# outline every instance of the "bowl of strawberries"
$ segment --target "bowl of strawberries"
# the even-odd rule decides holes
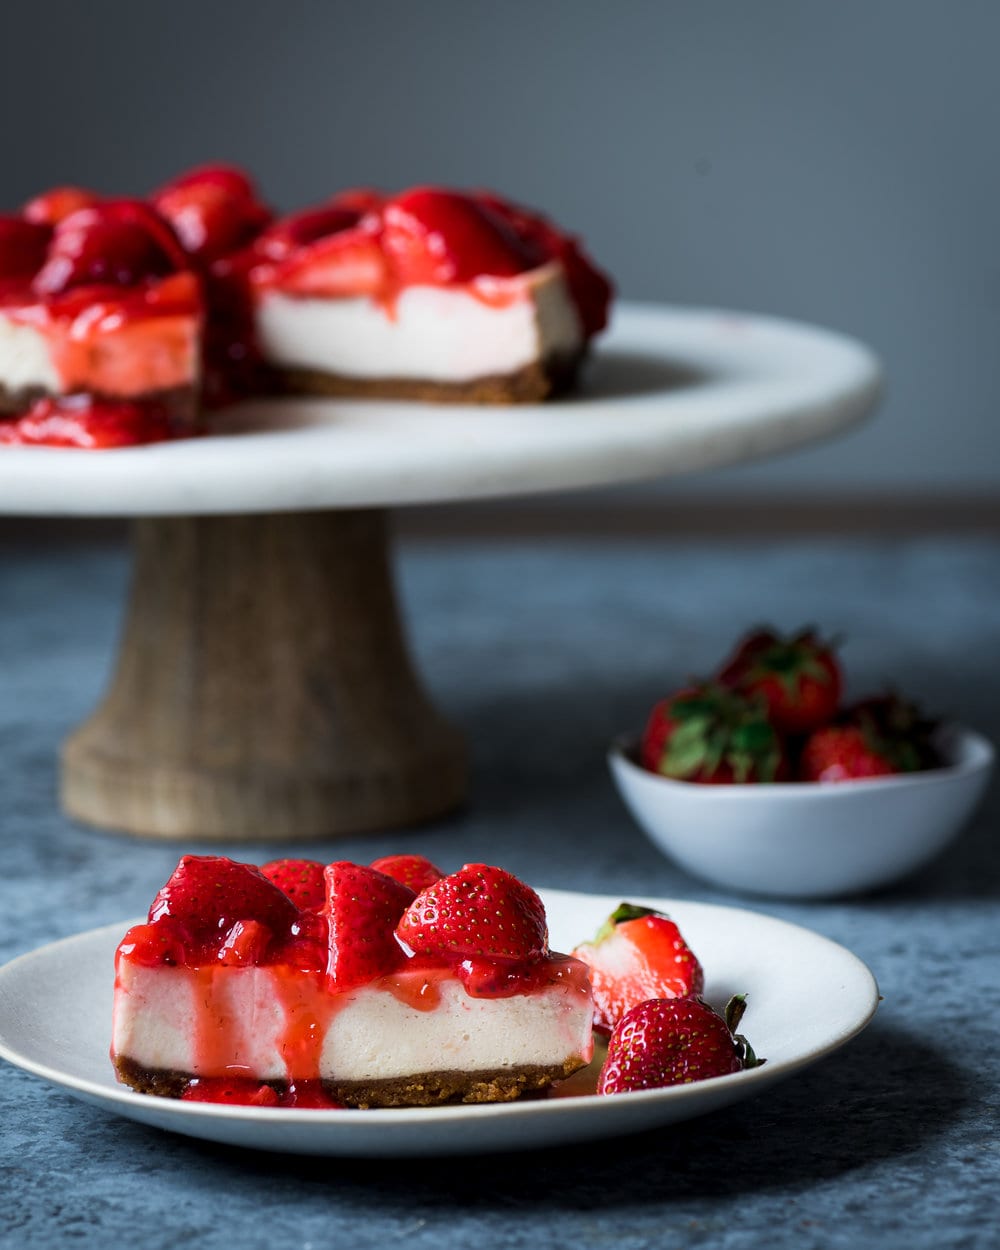
[[[900,694],[884,693],[848,703],[843,701],[844,679],[835,645],[810,628],[787,636],[764,627],[747,634],[710,679],[694,681],[655,703],[641,737],[615,742],[608,759],[619,792],[641,828],[661,850],[696,877],[744,893],[813,899],[857,893],[885,886],[932,860],[960,831],[986,790],[995,755],[991,742],[971,729],[930,719]]]

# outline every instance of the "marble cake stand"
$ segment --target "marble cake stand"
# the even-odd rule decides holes
[[[579,396],[552,405],[498,409],[333,400],[259,401],[230,409],[204,439],[95,454],[40,448],[5,448],[0,455],[0,513],[136,517],[133,586],[115,670],[102,704],[64,743],[61,798],[69,814],[88,823],[149,836],[246,840],[335,836],[418,822],[454,808],[465,795],[466,777],[463,741],[434,709],[410,663],[389,569],[387,521],[391,506],[521,495],[675,475],[762,457],[835,434],[862,419],[875,404],[880,383],[879,363],[863,345],[822,330],[763,317],[625,304],[595,355]]]

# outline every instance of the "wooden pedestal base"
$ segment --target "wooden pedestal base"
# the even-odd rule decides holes
[[[460,739],[431,706],[411,668],[395,602],[384,512],[369,511],[145,520],[136,522],[134,581],[116,672],[101,707],[65,742],[61,794],[67,813],[88,823],[149,836],[190,839],[287,840],[352,834],[420,822],[458,806],[465,794],[465,758]]]

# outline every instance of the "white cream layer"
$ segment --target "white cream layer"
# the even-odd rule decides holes
[[[51,359],[49,343],[45,335],[35,327],[15,321],[0,313],[0,385],[13,392],[29,389],[39,389],[52,394],[61,393],[63,389],[61,381]]]
[[[256,311],[256,335],[265,359],[279,367],[308,369],[362,379],[394,378],[456,383],[513,373],[551,355],[570,355],[581,347],[582,331],[577,310],[570,298],[561,266],[553,263],[515,279],[492,279],[497,291],[507,290],[516,296],[504,304],[489,303],[464,290],[425,286],[408,287],[398,296],[393,317],[381,304],[367,297],[335,298],[294,297],[274,290],[263,294]]]
[[[456,979],[440,982],[440,1001],[432,1011],[419,1011],[385,990],[366,986],[345,995],[327,1024],[319,1073],[325,1079],[367,1081],[454,1070],[470,1073],[562,1064],[573,1055],[589,1060],[591,1048],[591,1005],[587,996],[565,981],[520,997],[471,998]],[[115,996],[112,1051],[146,1068],[177,1071],[203,1076],[240,1075],[279,1081],[295,1078],[279,1048],[287,1027],[286,1011],[269,968],[219,968],[212,989],[214,1009],[223,1001],[229,1052],[225,1066],[206,1071],[197,1047],[198,1016],[204,1005],[204,981],[183,968],[148,968],[120,959]]]

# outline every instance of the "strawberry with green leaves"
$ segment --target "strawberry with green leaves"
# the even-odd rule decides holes
[[[788,766],[782,737],[768,719],[763,703],[716,683],[704,682],[681,691],[657,703],[650,714],[640,746],[640,760],[644,768],[673,779],[706,784],[770,782],[787,778]]]
[[[767,627],[752,632],[743,639],[719,673],[719,682],[750,697],[764,700],[771,723],[782,733],[798,735],[808,733],[833,719],[837,712],[842,691],[842,676],[833,643],[824,641],[813,628],[805,628],[793,635],[782,636]]]
[[[836,782],[897,775],[933,767],[939,762],[932,738],[937,724],[923,717],[915,705],[892,694],[866,699],[846,709],[834,724],[817,729],[804,741],[799,762],[799,778],[805,781]]]
[[[623,902],[602,925],[592,942],[579,945],[571,954],[589,966],[594,1002],[594,1027],[609,1033],[633,1006],[652,998],[673,998],[700,995],[704,982],[702,967],[673,921],[655,910]]]
[[[761,1065],[745,1037],[735,1033],[746,1007],[745,995],[730,999],[724,1019],[699,998],[653,999],[638,1004],[625,1014],[611,1036],[606,1060],[600,1072],[597,1090],[598,1094],[615,1094],[682,1084],[730,1074]]]

